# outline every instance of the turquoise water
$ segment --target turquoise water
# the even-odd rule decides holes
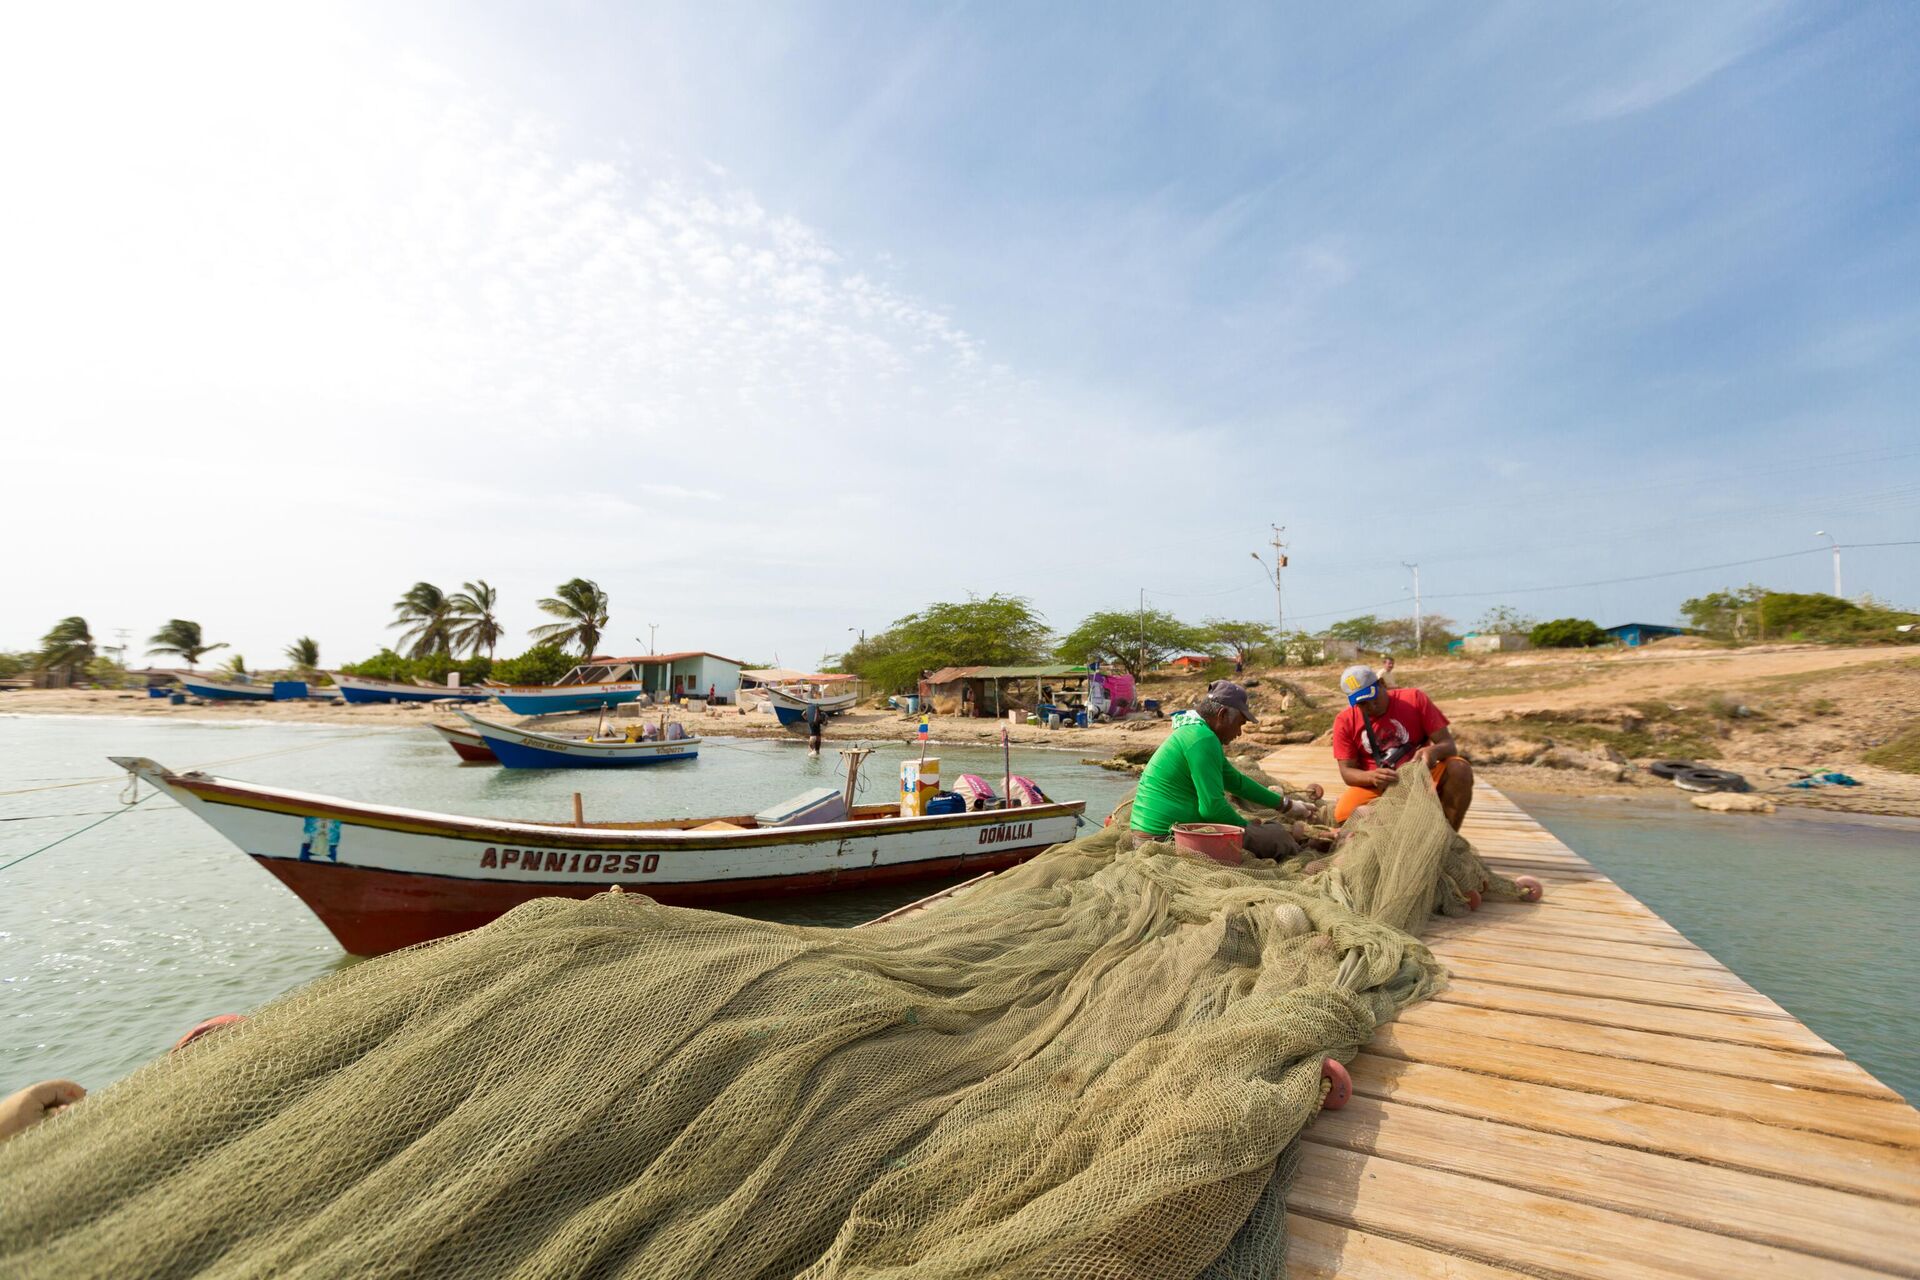
[[[1695,942],[1906,1098],[1920,1101],[1920,838],[1920,822],[1904,819],[1839,819],[1802,812],[1754,815],[1704,813],[1678,801],[1605,802],[1552,796],[1515,796],[1514,800],[1562,840]]]
[[[162,796],[0,873],[0,1094],[46,1077],[66,1076],[95,1089],[152,1058],[203,1016],[249,1009],[352,961],[294,895],[217,834]],[[0,865],[115,811],[125,778],[113,779],[106,755],[145,755],[179,771],[193,766],[252,782],[449,812],[571,820],[571,793],[580,791],[587,816],[632,820],[755,811],[807,789],[838,783],[840,762],[831,745],[814,759],[800,745],[779,741],[708,739],[699,761],[632,771],[514,771],[462,764],[428,729],[169,723],[89,717],[0,717]],[[1086,766],[1064,752],[1014,751],[1013,765],[1059,799],[1084,799],[1095,823],[1131,788],[1131,778]],[[871,918],[949,882],[928,883],[742,906],[745,913],[812,924],[847,925]],[[863,800],[890,799],[906,746],[881,746],[866,764]],[[946,776],[1001,773],[997,750],[936,748]]]

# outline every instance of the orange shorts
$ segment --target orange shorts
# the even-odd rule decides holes
[[[1340,797],[1336,804],[1334,817],[1336,825],[1342,824],[1359,808],[1381,798],[1382,792],[1371,788],[1349,787]],[[1447,767],[1447,761],[1443,760],[1432,767],[1430,772],[1432,780],[1437,788]]]

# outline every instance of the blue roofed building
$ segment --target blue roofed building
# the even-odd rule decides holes
[[[1655,640],[1689,633],[1685,628],[1636,622],[1607,627],[1602,629],[1618,642],[1629,647],[1639,646]]]

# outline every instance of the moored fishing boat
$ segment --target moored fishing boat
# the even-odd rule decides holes
[[[354,703],[429,702],[451,700],[466,702],[483,702],[493,695],[487,690],[459,687],[422,687],[412,684],[381,680],[333,672],[332,676],[345,702]]]
[[[271,685],[240,684],[226,681],[215,680],[195,673],[179,673],[174,677],[187,693],[200,698],[210,700],[269,701],[273,699],[273,690]]]
[[[113,757],[113,762],[164,791],[261,864],[305,902],[349,953],[371,955],[479,926],[531,899],[547,896],[583,898],[617,885],[669,904],[701,905],[793,893],[823,892],[1007,867],[1072,837],[1085,803],[1076,801],[1002,810],[902,818],[894,805],[847,805],[855,786],[853,769],[842,792],[825,789],[753,815],[643,822],[552,823],[449,815],[264,787],[196,772],[179,775],[146,758]]]
[[[803,722],[809,709],[816,706],[826,715],[836,715],[851,709],[857,700],[857,693],[826,694],[788,688],[770,687],[765,689],[767,701],[780,724],[789,726]]]
[[[492,750],[478,733],[462,725],[451,725],[436,723],[428,726],[452,747],[455,753],[464,761],[474,763],[500,763]]]
[[[700,739],[686,736],[675,722],[656,737],[642,736],[652,725],[631,724],[625,732],[615,733],[604,723],[592,734],[553,734],[507,726],[478,718],[463,710],[455,710],[500,763],[510,768],[576,768],[627,767],[696,759]]]

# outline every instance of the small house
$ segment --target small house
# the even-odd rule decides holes
[[[1630,647],[1640,646],[1658,639],[1689,634],[1686,629],[1659,624],[1629,623],[1603,628],[1604,632],[1621,644]]]
[[[1067,702],[1076,691],[1083,699],[1088,670],[1085,666],[1056,665],[1025,667],[949,667],[930,673],[919,682],[919,696],[934,714],[997,718],[1009,710],[1032,710],[1044,702]]]
[[[1184,674],[1190,674],[1204,670],[1213,663],[1216,659],[1210,656],[1189,654],[1174,658],[1167,665],[1173,669]]]
[[[738,661],[705,651],[685,651],[666,654],[613,657],[596,656],[583,666],[604,666],[610,671],[627,670],[597,678],[612,680],[636,680],[642,682],[648,694],[662,701],[677,697],[707,697],[710,690],[718,702],[732,701],[741,686],[742,664]]]

